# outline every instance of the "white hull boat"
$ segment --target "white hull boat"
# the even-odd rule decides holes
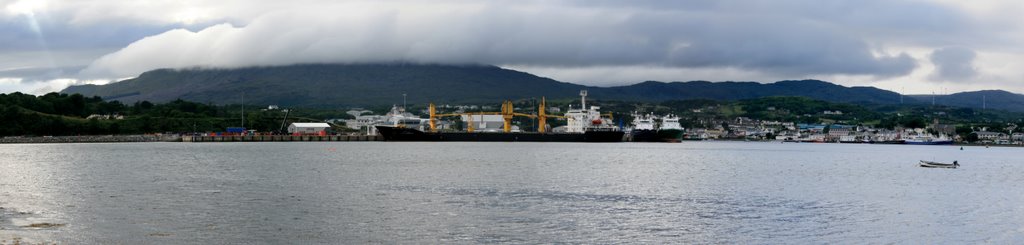
[[[944,163],[921,160],[920,161],[919,166],[921,167],[934,168],[956,168],[960,165],[955,161],[952,163]]]

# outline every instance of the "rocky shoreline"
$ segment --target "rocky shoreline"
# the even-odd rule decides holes
[[[92,136],[55,136],[33,137],[8,137],[0,138],[0,144],[23,144],[46,143],[105,143],[128,142],[180,142],[182,138],[178,135],[94,135]]]

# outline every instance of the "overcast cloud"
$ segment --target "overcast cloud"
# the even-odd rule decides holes
[[[973,66],[973,62],[977,54],[972,50],[960,47],[951,47],[936,50],[931,54],[930,58],[935,67],[934,79],[946,81],[966,81],[976,76],[978,72]]]
[[[735,80],[770,82],[774,80],[816,78],[847,85],[871,85],[893,90],[906,87],[909,92],[925,93],[938,83],[952,90],[1001,89],[1024,92],[1024,64],[1010,61],[1024,59],[1024,53],[1017,43],[1023,42],[1022,21],[1015,15],[1024,8],[1012,1],[902,1],[898,0],[832,1],[809,0],[629,1],[287,1],[93,1],[0,0],[0,70],[0,92],[44,92],[72,84],[127,78],[156,68],[208,67],[231,67],[309,63],[415,62],[457,64],[494,64],[570,82],[604,86],[629,84],[642,81]]]

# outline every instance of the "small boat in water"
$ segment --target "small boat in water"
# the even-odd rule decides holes
[[[944,163],[921,160],[920,161],[919,166],[921,167],[934,168],[956,168],[960,166],[957,161],[952,162],[954,163]]]

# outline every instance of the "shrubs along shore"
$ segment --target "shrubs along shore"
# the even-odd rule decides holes
[[[182,138],[178,135],[99,135],[97,136],[60,136],[28,137],[6,137],[0,138],[0,143],[102,143],[125,142],[180,142]]]

